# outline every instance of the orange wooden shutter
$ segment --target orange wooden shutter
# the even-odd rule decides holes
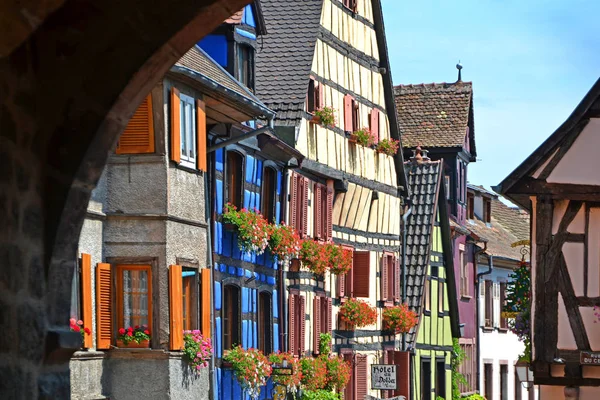
[[[388,267],[389,257],[385,252],[381,259],[381,293],[382,299],[383,301],[387,301],[389,296],[388,289]]]
[[[315,184],[314,188],[314,203],[313,201],[314,207],[314,236],[317,238],[322,238],[322,229],[321,225],[322,217],[322,200],[321,202],[322,185],[318,184]]]
[[[353,278],[353,293],[355,297],[369,297],[370,279],[370,253],[367,251],[354,252],[354,263],[353,267],[354,271]]]
[[[306,350],[305,344],[306,334],[305,302],[305,296],[299,296],[299,304],[300,302],[299,311],[299,317],[298,315],[300,326],[300,342],[299,347],[300,355],[303,356]]]
[[[332,217],[333,207],[334,193],[333,180],[327,180],[327,187],[326,210],[324,211],[326,214],[325,240],[332,240],[332,222],[333,218]]]
[[[375,143],[378,143],[380,139],[379,120],[379,110],[375,108],[373,108],[370,114],[370,130],[372,134],[373,134],[375,139]]]
[[[289,314],[288,312],[289,318],[288,332],[289,344],[289,350],[292,354],[296,355],[296,325],[295,321],[297,316],[296,315],[296,296],[290,293],[289,298]]]
[[[400,280],[401,282],[401,271],[400,260],[394,257],[393,259],[394,267],[394,292],[393,296],[395,301],[400,301],[401,295]]]
[[[352,102],[353,98],[349,95],[345,95],[344,98],[344,130],[350,132],[354,131],[353,130],[353,111]]]
[[[308,237],[308,190],[310,182],[309,178],[303,178],[302,194],[302,237]]]
[[[131,118],[120,137],[116,150],[116,154],[129,154],[150,153],[154,153],[154,131],[152,105],[152,98],[150,93],[142,102]]]
[[[396,351],[394,354],[395,363],[397,366],[397,379],[398,385],[396,390],[394,394],[397,396],[405,396],[408,400],[410,393],[410,357],[409,352],[401,351]]]
[[[319,341],[321,322],[321,317],[320,296],[314,296],[313,301],[313,318],[312,322],[313,326],[313,353],[318,354],[319,352]]]
[[[81,258],[81,282],[82,294],[83,318],[84,328],[92,329],[92,319],[93,315],[92,308],[92,298],[93,294],[92,287],[91,255],[89,254],[82,253]],[[93,335],[84,334],[84,348],[93,348]]]
[[[109,349],[111,344],[112,332],[112,298],[111,294],[112,290],[112,276],[110,264],[104,263],[98,263],[96,270],[96,314],[97,324],[96,333],[97,341],[97,349]]]
[[[211,272],[211,268],[206,268],[201,270],[201,302],[202,306],[201,315],[201,329],[202,333],[205,338],[211,338],[211,304],[210,302],[212,285]]]
[[[180,161],[181,150],[180,135],[181,135],[180,128],[180,94],[179,90],[172,86],[171,91],[171,159],[177,163],[181,162]]]
[[[197,116],[197,127],[196,131],[197,135],[197,168],[202,171],[207,172],[207,130],[206,119],[205,102],[200,99],[196,100]]]
[[[293,171],[290,175],[290,185],[289,192],[290,198],[288,214],[289,217],[288,224],[296,229],[297,217],[296,212],[297,214],[297,184],[296,175]]]
[[[179,350],[183,349],[183,316],[182,293],[182,267],[179,265],[170,265],[169,270],[169,296],[170,318],[170,350]]]
[[[367,356],[365,355],[357,354],[355,360],[355,383],[356,381],[355,392],[356,394],[355,399],[364,399],[368,392],[367,379],[368,374],[367,367]]]

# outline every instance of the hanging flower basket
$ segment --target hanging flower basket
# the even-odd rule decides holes
[[[359,328],[374,324],[377,319],[377,313],[376,309],[365,302],[361,300],[350,298],[340,307],[339,314],[341,320],[347,324],[351,325],[351,328]]]
[[[353,254],[352,250],[345,249],[343,246],[331,243],[326,244],[327,248],[329,261],[328,260],[330,272],[336,275],[342,275],[346,273],[351,270],[353,259]]]
[[[268,378],[271,376],[272,370],[271,364],[267,358],[260,350],[251,348],[245,351],[241,346],[234,346],[232,349],[225,352],[223,357],[223,361],[231,363],[235,375],[239,383],[247,394],[254,399],[258,399],[260,394],[261,386],[265,386]]]
[[[269,224],[257,210],[248,210],[244,208],[238,211],[234,205],[228,203],[225,207],[222,219],[225,224],[233,224],[237,230],[238,236],[238,246],[242,251],[249,252],[253,252],[259,255],[263,253],[268,245],[269,237]]]
[[[272,379],[274,383],[286,386],[289,392],[294,393],[299,389],[302,377],[302,373],[300,364],[300,360],[291,353],[286,353],[278,352],[270,355],[269,358],[269,362],[274,366],[282,366],[285,364],[286,368],[291,368],[288,374],[277,375],[273,372]]]
[[[192,370],[197,373],[204,367],[207,367],[212,355],[212,344],[210,338],[205,338],[199,330],[186,330],[184,333],[184,353],[189,363]]]
[[[300,250],[300,237],[293,227],[292,227],[283,223],[279,225],[269,225],[269,248],[272,254],[276,255],[280,264],[287,263],[293,258],[297,256]]]
[[[336,125],[334,110],[332,107],[325,106],[325,107],[316,110],[310,122],[320,124],[326,127],[335,127]]]
[[[418,319],[417,314],[413,311],[409,309],[407,304],[400,304],[402,305],[385,308],[383,311],[383,323],[384,329],[393,331],[396,333],[406,333],[416,326]]]
[[[387,155],[389,156],[393,156],[398,153],[399,146],[399,142],[400,141],[389,138],[391,139],[384,139],[378,142],[376,146],[376,150],[378,153],[382,153]]]
[[[149,348],[149,342],[151,337],[149,329],[146,325],[141,325],[143,326],[138,326],[119,329],[119,334],[117,337],[117,347],[138,348]]]
[[[309,239],[302,241],[300,251],[300,260],[302,261],[302,265],[318,276],[323,276],[329,267],[329,261],[327,251],[322,243]]]

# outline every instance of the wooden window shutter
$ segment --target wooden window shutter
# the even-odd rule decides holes
[[[131,154],[152,153],[155,151],[154,142],[154,131],[152,105],[152,98],[150,93],[142,102],[131,118],[120,137],[116,150],[116,154]]]
[[[324,107],[324,87],[322,83],[319,83],[316,88],[317,100],[315,104],[320,110]]]
[[[338,275],[337,281],[338,291],[338,297],[345,297],[346,277],[347,274],[341,274],[343,275]]]
[[[356,385],[355,387],[356,399],[364,399],[368,392],[367,379],[368,375],[367,356],[359,354],[356,355],[355,368],[355,379]]]
[[[82,317],[83,321],[83,327],[91,329],[93,324],[92,299],[93,294],[92,287],[91,255],[83,253],[81,256],[81,286],[83,313]],[[93,335],[84,334],[84,347],[89,348],[93,348]]]
[[[327,333],[331,334],[332,330],[332,300],[331,298],[327,298],[327,302],[326,313],[327,322],[326,327],[327,325]]]
[[[211,301],[210,303],[212,286],[211,272],[211,268],[206,268],[201,270],[201,302],[202,306],[201,313],[201,332],[205,338],[211,338]]]
[[[375,143],[378,143],[380,139],[379,120],[379,110],[375,108],[373,108],[370,114],[370,130],[372,134],[373,134],[375,139]]]
[[[288,314],[289,316],[288,336],[289,342],[289,350],[292,354],[296,355],[296,322],[296,295],[290,294],[288,299],[289,305],[288,304],[289,310]]]
[[[183,347],[183,316],[182,293],[182,267],[179,265],[170,265],[169,270],[169,297],[170,319],[170,350],[181,350]]]
[[[389,255],[388,255],[384,253],[384,254],[381,259],[381,293],[382,299],[383,301],[387,301],[389,296],[388,289],[388,271]]]
[[[354,263],[353,268],[354,272],[353,277],[353,297],[369,297],[370,281],[370,252],[366,251],[354,252]]]
[[[344,96],[344,130],[348,132],[353,132],[353,112],[354,114],[353,105],[353,97],[348,94]]]
[[[401,351],[395,351],[394,354],[395,363],[397,366],[397,379],[398,385],[396,390],[394,394],[397,396],[405,396],[408,400],[410,389],[410,357],[409,352]]]
[[[297,203],[298,199],[297,192],[298,188],[297,187],[297,182],[296,175],[293,171],[290,175],[290,187],[289,192],[290,194],[289,211],[288,210],[289,218],[288,225],[292,226],[292,227],[296,228],[297,220]]]
[[[180,94],[179,90],[172,86],[171,91],[171,150],[170,152],[171,156],[171,160],[175,161],[176,163],[180,163],[181,148],[180,135],[181,135],[180,128]]]
[[[317,296],[314,296],[313,301],[313,314],[314,318],[312,322],[313,324],[313,351],[315,354],[319,354],[319,348],[321,328],[321,297]]]
[[[322,184],[315,184],[314,197],[314,236],[319,239],[322,238],[322,229],[324,229],[322,226],[322,203],[321,199],[323,188]]]
[[[486,280],[485,283],[485,327],[493,327],[493,282],[490,280]]]
[[[333,217],[332,219],[333,207],[334,195],[333,180],[328,180],[327,185],[326,212],[326,216],[325,239],[329,241],[332,239],[332,225]]]
[[[401,295],[401,267],[399,258],[393,257],[394,271],[394,283],[393,287],[394,293],[393,292],[394,301],[400,301]]]
[[[206,119],[205,102],[198,99],[196,102],[197,114],[196,112],[197,124],[197,130],[196,128],[197,138],[196,140],[197,144],[197,168],[202,171],[207,172],[207,130]]]
[[[300,333],[300,342],[299,347],[300,355],[303,356],[306,350],[305,345],[306,333],[305,302],[305,296],[299,296],[299,304],[300,302],[299,310],[299,314],[298,319],[299,317]]]
[[[96,311],[97,327],[96,329],[97,333],[97,349],[109,349],[111,344],[112,332],[112,274],[110,264],[104,263],[98,263],[96,270],[96,301],[97,313]]]
[[[302,208],[301,212],[302,218],[302,237],[307,237],[308,233],[308,190],[310,182],[308,178],[303,177],[302,196]]]

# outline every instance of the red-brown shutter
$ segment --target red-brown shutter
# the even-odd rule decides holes
[[[400,301],[401,295],[401,286],[400,288],[401,282],[400,284],[401,278],[401,271],[400,260],[394,257],[393,259],[394,267],[394,285],[393,287],[394,291],[393,298],[394,296],[394,301]]]
[[[345,297],[346,278],[346,274],[341,274],[343,275],[338,275],[337,283],[338,289],[338,297]]]
[[[318,97],[317,101],[315,102],[315,106],[321,109],[324,107],[324,85],[321,83],[319,83],[316,88],[316,92]]]
[[[112,290],[112,277],[110,264],[104,263],[98,263],[96,270],[96,300],[97,338],[97,349],[109,349],[111,344],[112,332],[112,298],[111,294]]]
[[[171,160],[175,161],[176,163],[180,163],[181,148],[180,135],[181,135],[180,128],[180,94],[179,90],[172,86],[171,91],[171,150],[170,152],[171,156]]]
[[[314,236],[319,239],[322,238],[322,228],[321,224],[322,218],[322,203],[321,199],[323,188],[322,184],[315,184],[314,195]]]
[[[370,114],[370,130],[373,135],[374,135],[374,139],[375,143],[378,143],[380,139],[379,122],[379,110],[375,108],[373,108]]]
[[[313,301],[313,322],[312,320],[313,326],[313,350],[314,354],[319,354],[319,348],[321,328],[321,298],[318,296],[314,296]]]
[[[205,102],[200,99],[196,100],[197,116],[197,130],[196,128],[197,136],[197,168],[201,171],[207,172],[207,130],[206,119]]]
[[[382,364],[385,365],[391,364],[388,356],[389,354],[388,350],[383,350]],[[381,398],[387,399],[389,396],[388,397],[388,392],[387,390],[383,390],[379,393],[381,393]]]
[[[82,316],[84,328],[92,329],[93,320],[92,303],[92,297],[93,295],[92,286],[91,255],[83,253],[81,256],[81,286],[83,315]],[[93,348],[93,338],[92,334],[84,334],[84,348]]]
[[[397,396],[405,396],[408,400],[410,393],[410,356],[409,352],[403,351],[396,351],[394,355],[397,373],[397,379],[398,385],[396,390],[394,394]]]
[[[202,333],[205,338],[211,338],[211,305],[210,300],[212,287],[211,270],[210,268],[206,268],[201,270],[201,302],[202,306],[201,311],[201,329]]]
[[[301,212],[302,218],[302,237],[308,237],[308,197],[310,180],[307,178],[303,178],[302,197],[302,208]]]
[[[369,297],[370,281],[370,253],[367,251],[358,251],[354,252],[353,279],[353,297]]]
[[[506,282],[500,282],[500,328],[507,328],[507,319],[503,317],[502,316],[502,312],[504,312],[504,308],[506,299]]]
[[[357,354],[355,361],[355,382],[356,380],[355,392],[356,394],[355,399],[364,399],[368,392],[367,380],[368,374],[367,356],[365,355]]]
[[[327,180],[327,185],[326,212],[326,216],[325,239],[329,241],[332,239],[332,219],[334,195],[334,189],[333,184],[334,186],[333,180]]]
[[[306,337],[306,332],[305,301],[305,296],[299,296],[299,304],[300,302],[299,310],[299,314],[298,319],[299,317],[300,333],[300,341],[299,348],[300,356],[304,356],[306,349],[305,341]]]
[[[289,308],[288,312],[289,318],[288,332],[289,346],[289,350],[292,354],[296,355],[296,331],[295,333],[296,327],[296,295],[290,294],[288,299],[289,303]]]
[[[290,198],[288,216],[289,216],[288,225],[294,227],[296,230],[297,217],[296,212],[297,214],[297,202],[298,198],[297,193],[297,185],[296,174],[293,172],[291,172],[290,177],[290,190],[289,188]]]
[[[131,118],[119,139],[115,153],[118,154],[129,154],[154,153],[154,131],[152,105],[152,98],[150,93],[142,102]]]
[[[170,325],[170,340],[169,342],[171,350],[179,350],[183,349],[183,315],[182,292],[182,267],[179,265],[170,265],[169,270],[169,291]]]
[[[348,132],[353,132],[353,100],[352,96],[348,95],[344,95],[344,130]]]
[[[344,390],[344,397],[343,395],[344,400],[352,400],[355,396],[354,388],[355,386],[355,372],[353,362],[354,357],[352,353],[345,353],[341,356],[343,356],[344,361],[351,365],[351,375],[347,385]]]
[[[381,259],[381,295],[383,301],[387,301],[389,296],[388,289],[388,271],[389,255],[385,253],[384,254]]]

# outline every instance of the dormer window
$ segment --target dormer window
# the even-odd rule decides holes
[[[237,66],[236,70],[237,75],[236,78],[247,87],[254,92],[254,49],[250,46],[243,44],[238,44],[237,49]]]
[[[486,224],[491,222],[491,200],[487,198],[483,198],[483,220]]]

